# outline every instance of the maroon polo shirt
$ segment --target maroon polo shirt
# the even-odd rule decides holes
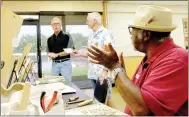
[[[146,105],[149,109],[150,110],[150,114],[148,115],[154,115],[161,116],[165,115],[169,116],[174,115],[188,115],[188,51],[174,44],[173,39],[169,39],[164,42],[156,49],[154,53],[150,58],[144,57],[144,58],[136,71],[136,72],[133,77],[132,81],[140,88],[142,97]],[[125,113],[132,115],[133,115],[131,111],[128,106],[126,106],[125,111]]]

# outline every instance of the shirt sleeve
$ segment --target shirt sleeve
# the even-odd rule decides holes
[[[50,52],[49,47],[48,41],[47,39],[47,44],[46,51],[47,53]]]
[[[104,37],[103,48],[106,44],[110,43],[112,43],[110,44],[114,47],[112,48],[115,48],[115,41],[111,32],[109,30],[108,32]]]
[[[107,77],[107,81],[108,87],[107,94],[106,98],[109,99],[113,98],[112,97],[112,79],[109,77]]]
[[[188,67],[181,63],[175,60],[170,60],[168,61],[162,61],[157,64],[149,73],[149,76],[146,78],[144,83],[141,88],[141,93],[144,101],[147,106],[154,115],[159,116],[167,115],[168,116],[173,116],[179,109],[188,99]]]
[[[72,38],[70,34],[68,34],[69,38],[68,44],[67,48],[70,48],[75,49],[74,43]]]
[[[105,45],[109,43],[110,42],[114,48],[115,46],[115,44],[113,36],[111,32],[107,30],[106,33],[104,33],[102,40],[99,41],[101,42],[98,42],[100,48],[103,49]],[[99,71],[101,71],[105,69],[108,70],[107,68],[102,65],[99,65],[98,70]],[[109,75],[110,77],[110,72]]]

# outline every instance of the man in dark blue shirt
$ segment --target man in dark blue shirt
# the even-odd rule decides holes
[[[61,75],[64,76],[67,80],[71,81],[72,73],[72,67],[70,59],[70,55],[69,51],[67,54],[63,49],[70,48],[74,49],[74,46],[73,41],[70,35],[66,33],[61,30],[61,20],[58,18],[56,17],[51,20],[51,25],[54,31],[54,34],[48,38],[47,43],[47,56],[51,58],[53,62],[52,63],[52,75],[59,76],[57,75]]]

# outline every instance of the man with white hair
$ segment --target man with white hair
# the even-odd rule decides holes
[[[89,28],[93,30],[93,34],[89,37],[88,43],[88,47],[92,46],[90,45],[95,45],[100,48],[103,49],[104,49],[105,43],[106,45],[109,41],[113,46],[114,44],[114,40],[111,32],[105,28],[103,27],[102,23],[102,19],[100,14],[96,12],[93,12],[88,14],[86,25],[87,24]],[[100,82],[102,83],[104,78],[102,78],[107,76],[107,70],[104,66],[96,64],[89,62],[88,73],[88,79],[92,79],[91,80],[93,88],[94,89],[95,89],[96,83],[98,78],[100,78]],[[74,53],[74,55],[79,56],[88,57],[87,54],[87,50],[81,51],[83,50],[76,50]]]
[[[187,50],[176,45],[173,40],[170,36],[171,31],[177,28],[172,22],[172,11],[166,8],[158,6],[150,5],[140,5],[137,10],[135,16],[133,23],[129,24],[129,31],[132,36],[131,37],[132,42],[135,49],[145,54],[145,56],[139,65],[134,75],[133,76],[132,80],[129,79],[125,68],[122,55],[119,58],[116,52],[112,47],[111,44],[108,45],[109,51],[107,52],[101,50],[94,46],[88,49],[89,53],[88,54],[91,59],[90,62],[103,65],[108,68],[112,71],[112,75],[115,81],[116,86],[126,104],[125,113],[136,116],[142,115],[143,116],[151,115],[160,116],[188,116],[188,54]]]
[[[61,28],[62,23],[60,19],[56,17],[54,17],[51,21],[51,25],[54,31],[54,34],[48,38],[47,43],[47,56],[51,58],[52,58],[52,75],[59,76],[57,75],[61,75],[64,76],[67,80],[71,81],[72,75],[72,67],[70,59],[70,53],[68,53],[64,52],[64,49],[67,48],[73,48],[74,50],[74,46],[73,41],[70,35],[62,31]]]

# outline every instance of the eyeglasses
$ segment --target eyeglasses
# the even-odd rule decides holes
[[[129,26],[128,29],[130,34],[132,35],[132,33],[133,27]]]
[[[54,23],[51,25],[55,26],[60,25],[60,23]]]
[[[139,28],[135,28],[130,26],[128,28],[130,34],[132,35],[133,33],[133,29],[137,29]]]

